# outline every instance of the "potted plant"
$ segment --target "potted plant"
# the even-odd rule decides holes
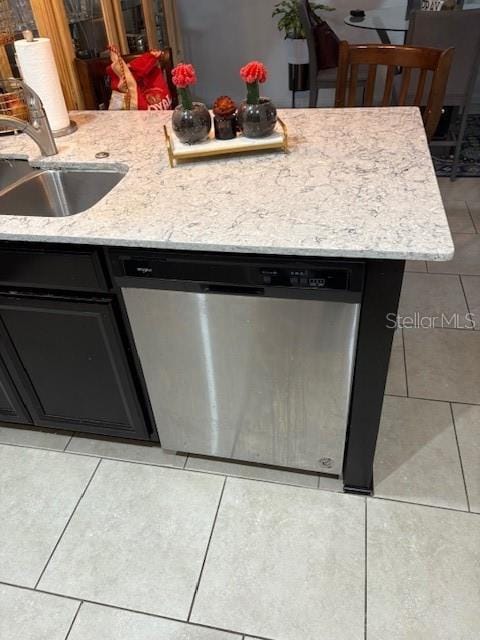
[[[256,61],[252,61],[240,69],[240,75],[246,84],[247,90],[247,99],[241,103],[238,109],[238,123],[245,136],[251,138],[260,138],[270,135],[274,130],[277,118],[277,113],[275,107],[269,98],[261,97],[260,94],[259,85],[265,83],[267,79],[267,68],[260,62]]]
[[[197,79],[194,67],[190,64],[182,64],[176,66],[172,72],[172,80],[177,89],[180,103],[175,109],[172,116],[172,129],[181,142],[188,144],[192,144],[204,140],[209,134],[211,127],[211,117],[209,111],[203,103],[192,101],[189,87],[196,83]]]
[[[285,41],[287,49],[287,58],[289,66],[289,89],[292,91],[303,91],[309,89],[309,84],[308,80],[309,74],[309,58],[308,47],[304,30],[300,18],[298,10],[298,0],[282,0],[274,6],[272,17],[280,17],[277,24],[279,31],[284,32]],[[310,2],[310,7],[314,12],[322,10],[327,11],[335,11],[334,7],[314,2]]]

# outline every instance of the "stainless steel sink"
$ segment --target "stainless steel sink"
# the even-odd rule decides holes
[[[30,175],[35,172],[35,169],[30,166],[27,160],[10,160],[2,159],[0,162],[0,191],[14,182],[25,176]]]
[[[22,161],[7,161],[0,164],[0,215],[13,215],[59,217],[74,215],[90,208],[108,193],[118,184],[125,174],[119,171],[96,170],[42,169],[34,169]]]

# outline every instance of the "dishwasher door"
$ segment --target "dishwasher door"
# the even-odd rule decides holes
[[[162,446],[166,449],[337,474],[341,474],[355,354],[360,305],[353,303],[241,295],[198,293],[169,290],[122,288],[123,294],[136,346],[141,362]]]

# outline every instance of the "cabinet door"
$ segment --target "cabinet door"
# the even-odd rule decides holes
[[[31,419],[18,393],[2,360],[0,358],[0,420],[6,422],[12,422],[24,424],[31,424]]]
[[[9,354],[18,386],[22,388],[22,395],[36,425],[133,438],[147,439],[148,435],[110,300],[81,301],[67,300],[50,297],[30,297],[8,295],[0,297],[0,320],[10,345]]]

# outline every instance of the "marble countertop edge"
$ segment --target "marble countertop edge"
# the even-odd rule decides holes
[[[39,157],[36,145],[25,135],[0,138],[0,158],[28,159],[34,167],[104,170],[118,170],[127,174],[110,193],[85,212],[62,218],[0,216],[0,240],[85,244],[182,250],[300,256],[445,261],[453,257],[454,247],[419,112],[414,106],[376,109],[299,109],[278,111],[290,130],[291,146],[290,154],[249,155],[183,164],[174,169],[169,168],[162,126],[170,121],[169,112],[75,112],[71,115],[80,124],[77,133],[57,140],[59,155],[47,158]],[[97,151],[109,151],[108,159],[95,159]]]

